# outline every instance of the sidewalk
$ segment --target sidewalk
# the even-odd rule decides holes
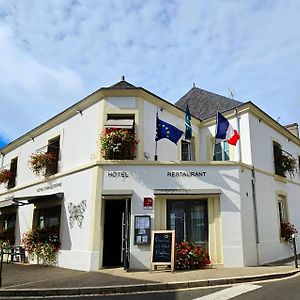
[[[2,273],[2,287],[0,290],[0,298],[8,296],[17,297],[15,296],[65,295],[124,293],[143,291],[168,290],[206,286],[219,285],[270,279],[281,278],[294,275],[298,273],[300,269],[296,269],[292,263],[279,266],[244,267],[240,268],[226,268],[220,267],[212,269],[207,269],[191,271],[159,272],[137,271],[127,272],[120,268],[116,269],[106,269],[95,272],[85,272],[53,267],[25,264],[8,264],[4,263]]]

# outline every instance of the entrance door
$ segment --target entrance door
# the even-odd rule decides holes
[[[124,199],[120,200],[105,200],[104,238],[103,261],[103,267],[118,267],[123,266],[125,270],[129,268],[129,242],[130,210],[130,199]]]

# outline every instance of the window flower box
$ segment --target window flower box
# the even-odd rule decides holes
[[[0,184],[3,183],[7,183],[11,177],[11,173],[10,170],[6,169],[2,169],[1,171],[0,169]]]
[[[280,225],[280,237],[286,242],[291,242],[294,234],[298,233],[297,229],[294,226],[294,225],[286,221],[282,221]]]
[[[295,172],[297,169],[297,160],[291,155],[282,155],[281,159],[282,161],[282,167],[284,172],[288,172],[291,178],[292,177],[293,177]]]
[[[55,154],[50,152],[41,153],[43,152],[39,153],[33,153],[30,158],[29,162],[31,170],[37,175],[46,175],[47,169],[49,168],[56,162],[57,158]]]
[[[135,151],[137,150],[137,146],[139,142],[135,137],[134,133],[126,129],[120,128],[107,128],[103,130],[103,131],[100,137],[101,149],[105,158],[105,159],[120,160],[130,160],[134,159]]]

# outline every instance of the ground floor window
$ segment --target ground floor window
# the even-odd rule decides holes
[[[60,225],[61,206],[60,205],[58,206],[50,207],[46,208],[42,208],[38,210],[38,228],[42,229],[45,228],[54,228],[52,227],[59,229]]]
[[[207,199],[203,200],[167,200],[167,227],[171,230],[175,230],[175,234],[176,242],[179,243],[185,241],[193,242],[199,245],[207,247],[208,243],[208,227],[207,204]]]
[[[12,213],[2,213],[1,218],[0,238],[1,243],[9,243],[10,245],[14,245],[15,241],[15,230],[16,216],[16,212]]]

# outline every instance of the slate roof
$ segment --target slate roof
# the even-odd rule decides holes
[[[185,111],[187,103],[189,105],[189,109],[192,115],[200,119],[200,120],[204,120],[217,115],[217,111],[222,112],[232,109],[239,106],[243,104],[243,102],[237,101],[199,88],[194,87],[189,91],[181,98],[174,105]]]
[[[113,85],[107,88],[112,89],[133,89],[137,88],[137,87],[131,84],[124,80],[122,80]]]

